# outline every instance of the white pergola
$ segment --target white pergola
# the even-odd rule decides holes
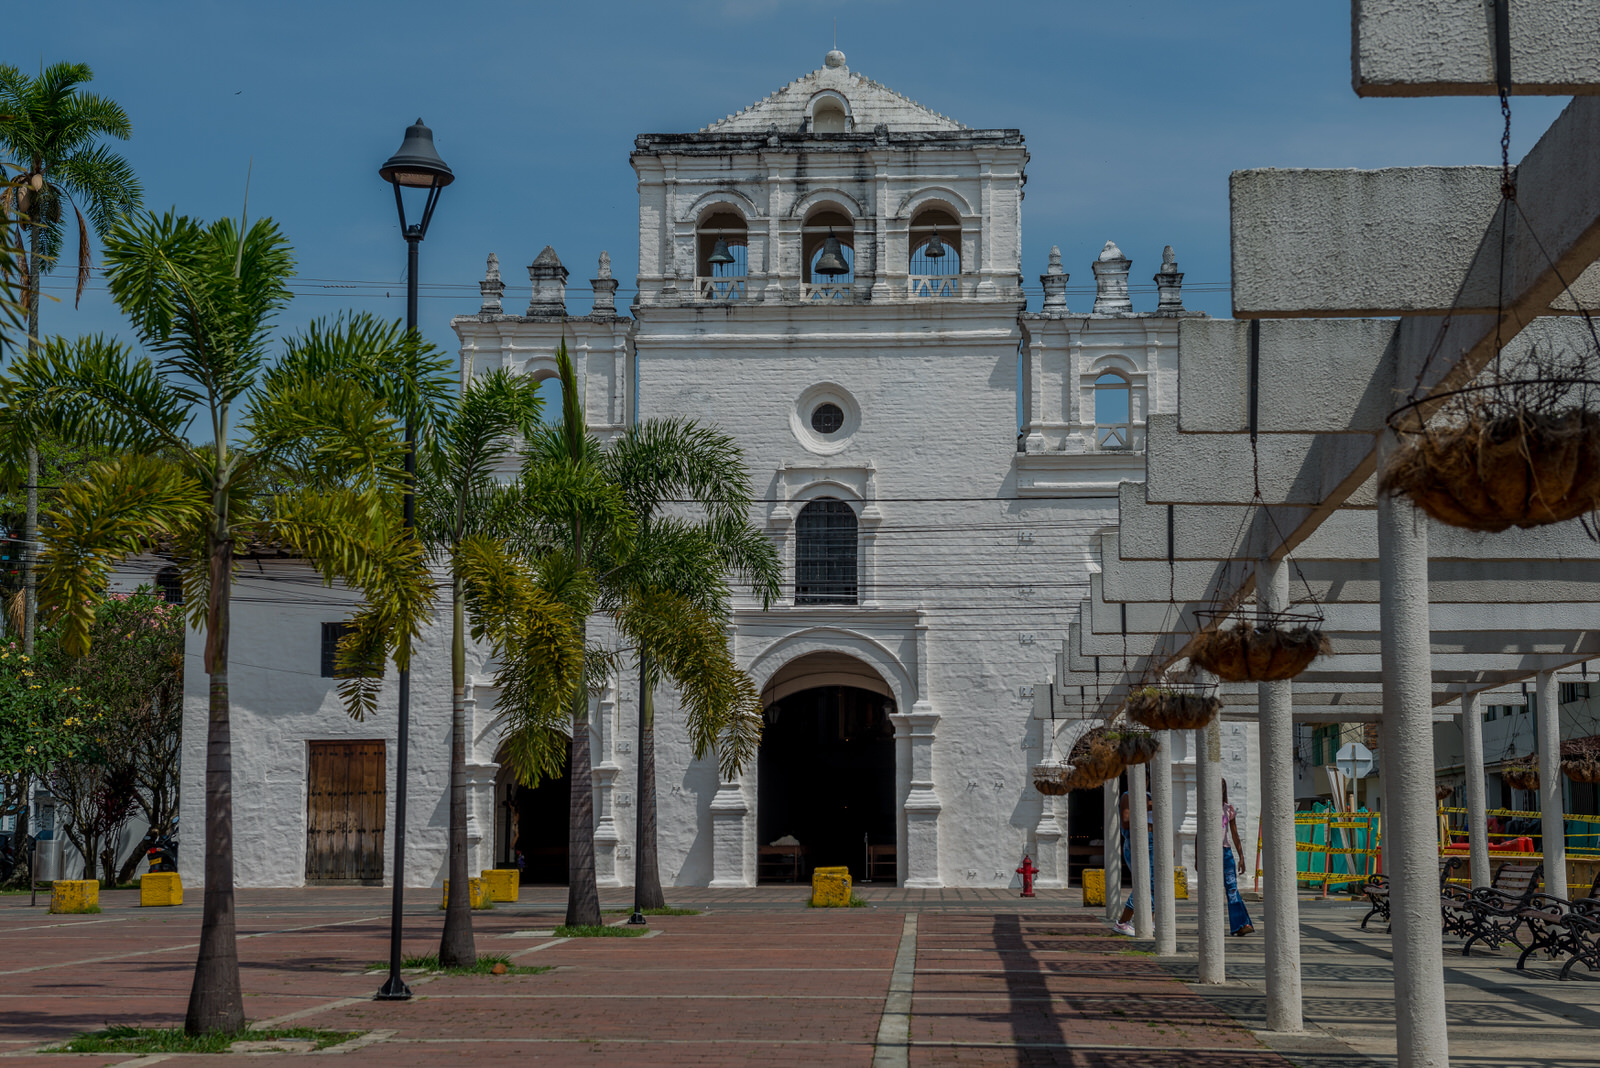
[[[1376,494],[1374,474],[1399,442],[1385,419],[1408,399],[1426,400],[1474,380],[1497,347],[1588,344],[1588,325],[1571,315],[1600,301],[1600,49],[1600,0],[1354,0],[1354,84],[1359,95],[1579,94],[1515,169],[1516,208],[1502,211],[1500,167],[1417,167],[1380,170],[1261,170],[1236,172],[1230,179],[1234,321],[1186,321],[1180,326],[1179,412],[1149,420],[1146,482],[1122,486],[1118,530],[1101,538],[1100,568],[1057,662],[1055,714],[1085,713],[1078,693],[1100,695],[1090,714],[1114,712],[1130,686],[1182,661],[1199,612],[1218,607],[1273,614],[1314,599],[1335,649],[1294,680],[1219,687],[1229,716],[1256,716],[1260,727],[1268,1029],[1302,1028],[1292,788],[1293,720],[1379,720],[1386,802],[1385,854],[1391,885],[1398,1057],[1401,1066],[1448,1065],[1435,824],[1433,722],[1462,711],[1475,882],[1487,881],[1479,699],[1531,678],[1537,681],[1546,869],[1559,887],[1565,869],[1559,750],[1557,673],[1600,655],[1600,549],[1577,524],[1483,535],[1435,525],[1405,501]],[[1221,981],[1225,932],[1217,727],[1197,737],[1201,980]],[[1174,953],[1171,850],[1156,851],[1158,952]],[[1160,756],[1151,765],[1157,839],[1171,841],[1170,764]],[[1131,820],[1135,886],[1147,886],[1144,821]],[[1130,769],[1130,791],[1143,792],[1144,768]]]

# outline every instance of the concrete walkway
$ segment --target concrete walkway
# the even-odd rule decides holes
[[[1356,930],[1362,908],[1313,900],[1302,905],[1308,1035],[1255,1035],[1262,1013],[1260,939],[1228,940],[1230,984],[1219,988],[1193,985],[1193,911],[1180,903],[1180,958],[1157,963],[1145,943],[1113,935],[1073,891],[1022,901],[1012,891],[860,889],[874,907],[826,911],[806,909],[804,887],[764,887],[740,891],[676,890],[673,903],[707,909],[700,916],[652,918],[650,938],[557,941],[545,933],[562,918],[563,890],[525,887],[520,902],[474,916],[479,950],[555,969],[540,975],[417,978],[411,1003],[369,1001],[382,976],[364,969],[387,956],[387,892],[379,888],[240,891],[238,912],[247,1013],[252,1021],[370,1032],[365,1046],[340,1054],[343,1063],[436,1065],[442,1061],[680,1065],[1016,1065],[1361,1068],[1394,1063],[1388,935]],[[130,1056],[62,1056],[33,1052],[39,1045],[112,1024],[175,1026],[183,1018],[198,927],[198,894],[180,909],[141,909],[127,892],[104,895],[102,915],[53,918],[21,897],[0,896],[0,1059],[9,1064],[128,1064]],[[1455,1065],[1593,1064],[1600,985],[1583,979],[1557,984],[1548,964],[1517,974],[1512,953],[1447,959]],[[434,952],[441,919],[432,891],[409,896],[406,953]],[[602,894],[607,909],[624,909],[626,891]],[[239,1059],[184,1056],[176,1064]]]

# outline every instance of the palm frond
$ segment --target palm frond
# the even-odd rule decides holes
[[[615,615],[620,629],[678,688],[693,751],[698,759],[714,748],[725,775],[737,772],[754,754],[760,738],[761,714],[759,695],[751,681],[733,662],[722,621],[671,590],[642,590],[623,604]]]
[[[162,448],[187,449],[186,432],[193,395],[165,383],[147,358],[134,359],[125,344],[97,335],[68,342],[58,337],[10,364],[0,382],[0,436],[11,437],[42,426],[71,442],[105,445],[147,454]]]
[[[455,555],[454,570],[462,579],[475,637],[489,639],[499,665],[494,681],[500,690],[499,710],[506,720],[506,759],[521,783],[530,785],[560,773],[564,755],[560,740],[570,735],[569,701],[586,677],[582,615],[549,588],[538,571],[507,553],[501,544],[490,538],[474,537],[464,540]]]
[[[151,547],[164,536],[185,539],[203,527],[209,504],[204,488],[182,468],[156,457],[134,455],[92,465],[82,481],[62,487],[55,504],[41,515],[39,598],[46,618],[59,621],[61,646],[73,655],[86,653],[96,606],[104,596],[111,569],[121,558]]]

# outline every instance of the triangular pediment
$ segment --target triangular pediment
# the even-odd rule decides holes
[[[953,131],[966,129],[961,123],[931,110],[879,83],[841,66],[820,68],[794,81],[736,113],[701,129],[707,133],[739,133],[765,130],[774,125],[783,133],[798,132],[817,94],[830,90],[845,97],[855,132],[870,132],[880,123],[895,131]]]

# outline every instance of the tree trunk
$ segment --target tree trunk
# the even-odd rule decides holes
[[[467,820],[464,623],[463,591],[458,574],[452,581],[452,713],[449,818],[448,878],[450,887],[439,952],[440,965],[446,967],[470,967],[476,963],[476,957],[469,888]]]
[[[17,814],[12,840],[12,849],[14,865],[10,878],[9,886],[25,888],[30,887],[33,878],[32,865],[32,852],[28,843],[30,824],[31,805],[29,795],[30,783],[24,774],[21,786],[21,806]]]
[[[141,861],[145,859],[149,847],[153,842],[155,832],[153,824],[130,854],[116,874],[116,885],[131,883],[135,871]]]
[[[569,770],[571,782],[569,824],[569,894],[566,925],[599,925],[602,921],[598,898],[594,845],[593,779],[591,767],[591,744],[589,734],[589,696],[586,679],[580,677],[573,699]]]
[[[636,842],[635,907],[639,910],[664,908],[665,902],[660,880],[657,846],[657,807],[655,778],[653,689],[649,681],[650,669],[648,658],[640,654],[640,671],[637,787],[636,794]]]
[[[38,491],[39,457],[35,443],[30,440],[26,446],[26,499],[22,554],[23,576],[23,654],[31,657],[34,651],[35,625],[37,611],[35,562],[38,521]],[[39,346],[39,311],[42,271],[40,257],[42,252],[43,232],[39,226],[30,225],[29,284],[26,297],[28,308],[28,350],[31,355]]]
[[[230,701],[227,666],[232,540],[213,537],[210,548],[206,664],[210,685],[205,782],[205,866],[202,927],[193,983],[186,1013],[185,1031],[192,1036],[212,1032],[238,1033],[245,1023],[237,953],[234,910],[231,775]]]

